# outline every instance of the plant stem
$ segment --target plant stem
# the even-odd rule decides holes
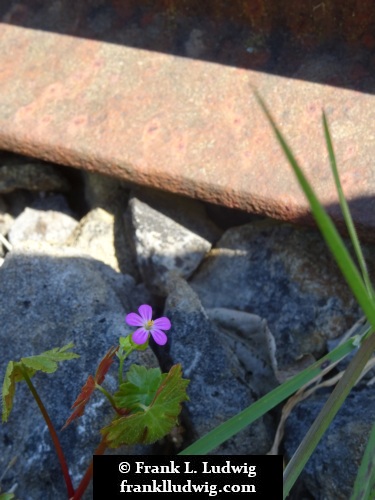
[[[89,484],[91,480],[93,473],[93,459],[91,461],[74,495],[70,500],[80,500],[82,496]],[[102,455],[105,451],[107,447],[106,442],[104,437],[94,452],[94,455]]]
[[[126,354],[120,357],[119,370],[119,384],[120,386],[123,382],[123,368],[124,362],[126,359],[135,349],[134,347],[131,347],[127,353],[126,351]]]
[[[114,410],[118,413],[118,409],[115,402],[113,397],[107,390],[103,388],[100,384],[96,383],[95,385],[96,389],[97,389],[100,391],[106,396]]]
[[[67,489],[68,493],[68,498],[71,498],[74,494],[74,490],[68,468],[64,454],[56,431],[54,427],[47,411],[36,389],[32,383],[27,371],[24,366],[20,362],[20,369],[25,380],[44,418],[51,436],[54,445],[60,464]]]
[[[119,384],[120,386],[123,382],[123,375],[122,377],[123,371],[123,366],[125,359],[125,357],[121,357],[120,359],[119,366],[119,372],[118,376],[119,380]]]

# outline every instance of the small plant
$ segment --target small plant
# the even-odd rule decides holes
[[[150,334],[158,345],[163,345],[168,341],[164,331],[172,328],[169,319],[165,317],[152,320],[152,308],[145,304],[138,307],[139,314],[131,313],[126,316],[126,323],[140,327],[129,336],[119,338],[119,346],[111,347],[100,362],[95,374],[89,376],[72,407],[72,413],[64,425],[63,430],[74,420],[82,416],[93,392],[97,389],[106,396],[114,412],[112,423],[101,429],[101,440],[94,454],[103,454],[107,448],[116,448],[122,445],[131,445],[139,443],[152,443],[166,436],[176,424],[181,410],[182,402],[187,400],[186,388],[189,381],[183,378],[180,364],[173,365],[168,373],[162,373],[159,368],[147,368],[133,363],[124,377],[123,370],[124,362],[133,351],[147,349]],[[40,371],[51,374],[56,371],[59,363],[80,357],[71,351],[74,344],[70,343],[60,348],[55,348],[35,356],[22,358],[18,361],[9,361],[4,378],[2,393],[3,407],[2,420],[6,423],[11,412],[17,383],[26,382],[47,424],[60,464],[67,490],[68,499],[79,500],[92,479],[93,465],[92,461],[76,490],[73,486],[63,451],[56,431],[45,407],[31,379]],[[102,385],[108,372],[115,360],[115,356],[119,359],[118,378],[118,388],[112,395]],[[14,497],[12,493],[4,493],[0,495],[1,500],[9,500]]]

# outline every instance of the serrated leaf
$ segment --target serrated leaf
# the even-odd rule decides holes
[[[140,409],[140,405],[149,407],[163,378],[160,368],[154,368],[148,369],[143,366],[135,365],[131,365],[127,374],[125,382],[120,387],[118,391],[114,394],[114,398],[117,408],[125,408],[133,412]]]
[[[38,355],[29,357],[21,358],[21,362],[27,367],[32,369],[36,371],[42,371],[46,373],[52,373],[56,371],[58,367],[58,362],[60,362],[76,358],[79,358],[79,355],[71,352],[66,351],[74,346],[70,343],[60,348],[55,348],[51,350],[42,353]]]
[[[12,408],[15,391],[15,383],[24,380],[24,377],[20,368],[21,364],[26,372],[29,378],[33,377],[38,370],[48,373],[53,373],[58,367],[57,363],[63,361],[80,357],[76,354],[71,352],[66,352],[73,347],[72,342],[60,348],[55,348],[35,356],[21,358],[20,362],[9,361],[4,378],[2,392],[2,401],[3,405],[2,412],[2,418],[3,422],[7,421]]]
[[[85,410],[85,407],[95,389],[95,381],[92,375],[89,376],[85,384],[82,388],[80,393],[75,401],[72,406],[72,410],[74,407],[75,409],[71,415],[67,420],[62,428],[65,429],[72,421],[81,416],[82,416]]]
[[[108,371],[110,367],[114,361],[114,356],[118,349],[118,346],[111,348],[102,359],[99,365],[95,375],[95,380],[98,384],[102,384]]]
[[[182,379],[181,374],[181,365],[178,364],[173,366],[166,376],[161,375],[160,385],[156,390],[151,404],[144,410],[123,417],[117,418],[108,426],[101,430],[109,447],[115,448],[121,445],[127,445],[139,443],[152,443],[168,434],[177,423],[177,418],[181,410],[181,406],[182,402],[188,400],[186,390],[189,380]],[[133,372],[134,377],[133,381],[139,376],[140,370]]]
[[[94,378],[91,374],[88,378],[85,384],[82,388],[80,393],[75,401],[72,406],[72,409],[76,408],[71,415],[67,420],[64,425],[62,429],[66,428],[72,421],[79,417],[83,415],[86,405],[88,402],[96,387],[96,384],[101,384],[104,380],[107,373],[114,360],[114,356],[117,350],[118,350],[118,346],[111,348],[101,360],[98,367]]]
[[[10,361],[7,366],[3,382],[2,391],[2,421],[5,422],[7,421],[13,405],[13,401],[15,392],[15,378],[13,374],[14,372],[14,367],[15,363],[12,361]]]
[[[13,402],[15,391],[15,384],[23,380],[24,378],[20,368],[21,363],[12,361],[10,361],[7,366],[6,372],[4,378],[2,390],[2,421],[6,422],[8,419],[13,406]],[[35,374],[35,370],[31,368],[25,367],[26,370],[29,377],[31,377]]]
[[[54,361],[48,358],[41,355],[28,358],[21,358],[21,360],[26,367],[34,369],[36,371],[42,371],[46,373],[53,373],[58,369],[58,364]]]

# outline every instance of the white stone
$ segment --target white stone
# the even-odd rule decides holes
[[[15,220],[8,234],[10,243],[14,246],[29,240],[40,241],[55,245],[63,245],[78,223],[73,217],[58,211],[50,210],[45,211],[27,207]]]

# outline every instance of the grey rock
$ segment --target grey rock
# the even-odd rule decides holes
[[[243,367],[236,359],[226,341],[226,336],[209,318],[202,306],[198,297],[184,279],[174,273],[169,282],[170,292],[167,298],[164,313],[171,320],[172,326],[169,337],[170,341],[170,355],[174,363],[182,363],[184,377],[191,380],[187,390],[190,400],[186,405],[188,413],[187,419],[194,438],[200,437],[246,408],[255,400],[251,385],[247,379]],[[212,451],[218,454],[265,454],[272,445],[263,417]]]
[[[11,244],[15,246],[21,243],[29,240],[40,241],[44,241],[51,244],[60,245],[64,244],[75,228],[78,223],[74,218],[59,211],[51,210],[44,211],[31,208],[26,208],[15,220],[9,232],[9,240]]]
[[[165,295],[169,271],[177,271],[184,279],[189,278],[197,268],[214,241],[218,238],[221,232],[207,217],[202,204],[173,195],[149,190],[142,190],[130,198],[128,212],[128,227],[131,226],[133,234],[133,241],[140,273],[146,285],[156,294]]]
[[[4,257],[6,249],[9,250],[5,236],[6,236],[14,220],[14,219],[7,211],[7,206],[4,200],[0,196],[0,257]]]
[[[142,282],[135,285],[128,299],[132,305],[132,311],[136,311],[141,304],[150,304],[154,303],[155,297],[151,294],[146,286]]]
[[[266,320],[276,342],[276,353],[279,372],[293,372],[293,367],[299,367],[301,358],[306,354],[318,357],[325,353],[327,339],[334,338],[348,329],[360,316],[359,308],[320,235],[316,231],[298,229],[290,225],[267,222],[259,222],[245,225],[228,230],[208,255],[190,282],[205,308],[222,307],[244,311],[258,315]]]
[[[209,318],[225,335],[224,338],[227,345],[235,357],[243,367],[245,381],[250,383],[254,393],[259,397],[264,395],[277,386],[278,384],[272,365],[269,342],[270,333],[265,320],[256,315],[240,311],[223,308],[215,308],[205,310]]]
[[[80,359],[63,362],[55,374],[36,374],[33,381],[55,425],[68,461],[73,481],[76,486],[90,461],[94,450],[100,441],[99,429],[107,423],[112,413],[107,401],[99,394],[95,394],[83,417],[74,422],[65,431],[60,430],[70,414],[70,408],[79,393],[89,374],[95,373],[98,363],[111,346],[116,345],[119,337],[132,332],[125,322],[125,313],[132,311],[132,303],[126,299],[132,294],[131,280],[119,296],[111,285],[117,281],[117,274],[111,268],[72,249],[60,250],[54,246],[32,242],[11,252],[0,269],[1,292],[0,297],[0,343],[1,347],[0,366],[0,376],[2,381],[8,360],[15,360],[74,342],[74,352],[80,354]],[[0,472],[4,472],[13,457],[17,456],[18,460],[3,476],[1,486],[4,492],[16,484],[16,496],[24,500],[47,499],[66,499],[66,492],[55,453],[46,426],[26,385],[22,383],[17,385],[14,407],[8,422],[0,427]],[[145,361],[148,366],[158,366],[158,362],[152,351],[148,350],[130,357],[129,363]],[[113,366],[104,383],[110,390],[114,388],[117,366]],[[116,453],[137,454],[139,449],[120,448]],[[150,447],[143,448],[143,453],[151,453]],[[89,491],[85,497],[90,498]]]
[[[127,231],[124,214],[126,209],[120,205],[114,213],[114,244],[116,256],[119,268],[121,272],[133,276],[137,283],[141,281],[139,272],[137,266],[136,258],[133,249],[133,244],[130,232]]]
[[[138,271],[135,253],[133,249],[133,243],[131,239],[130,232],[125,225],[124,216],[128,202],[130,189],[125,182],[111,177],[87,171],[83,172],[85,199],[88,206],[92,209],[102,208],[113,216],[113,233],[112,237],[116,259],[116,267],[123,273],[132,275],[138,283],[140,280],[140,275]]]
[[[0,257],[4,258],[7,252],[12,250],[12,246],[9,242],[7,238],[5,237],[0,233]],[[2,263],[1,261],[1,263],[0,266]]]
[[[63,192],[69,190],[69,183],[59,167],[51,164],[22,157],[9,155],[1,158],[0,169],[0,193],[9,193],[17,189],[24,189],[32,191],[58,191]]]
[[[4,200],[0,197],[0,233],[5,236],[8,232],[14,219],[8,212],[7,207],[7,206]]]
[[[188,40],[184,43],[185,51],[188,57],[197,58],[201,57],[207,49],[205,45],[203,40],[204,36],[204,31],[194,28],[190,33]]]
[[[114,215],[101,208],[97,208],[90,211],[87,215],[82,218],[71,234],[67,242],[68,245],[78,249],[94,258],[103,262],[111,266],[114,270],[119,271],[119,267],[114,242]]]
[[[130,312],[136,312],[141,304],[153,304],[154,298],[150,293],[143,283],[136,284],[134,278],[130,275],[117,272],[113,273],[113,268],[107,265],[102,267],[101,271],[119,298],[127,315]]]
[[[364,316],[354,324],[350,330],[343,335],[335,339],[329,340],[327,343],[328,351],[332,351],[351,337],[362,336],[370,329],[370,325],[365,316]],[[357,350],[354,350],[346,356],[335,366],[338,371],[343,371],[346,369],[353,358],[357,354]],[[361,380],[371,380],[375,375],[375,352],[369,362],[370,363],[374,363],[371,369],[371,365],[367,366],[366,372],[361,374]]]
[[[364,386],[360,389],[354,389],[349,395],[314,452],[307,463],[299,481],[299,487],[303,486],[311,493],[313,500],[346,500],[351,497],[352,490],[372,426],[375,413],[375,394],[371,387]],[[321,394],[312,397],[300,403],[293,411],[289,417],[286,424],[284,444],[287,458],[291,457],[302,440],[327,399],[326,395]],[[300,498],[299,495],[295,496],[292,489],[291,498]]]
[[[10,243],[8,241],[5,237],[9,230],[11,226],[13,221],[13,217],[7,213],[7,206],[5,202],[0,195],[0,266],[2,266],[4,261],[4,257],[6,252],[9,248]]]

